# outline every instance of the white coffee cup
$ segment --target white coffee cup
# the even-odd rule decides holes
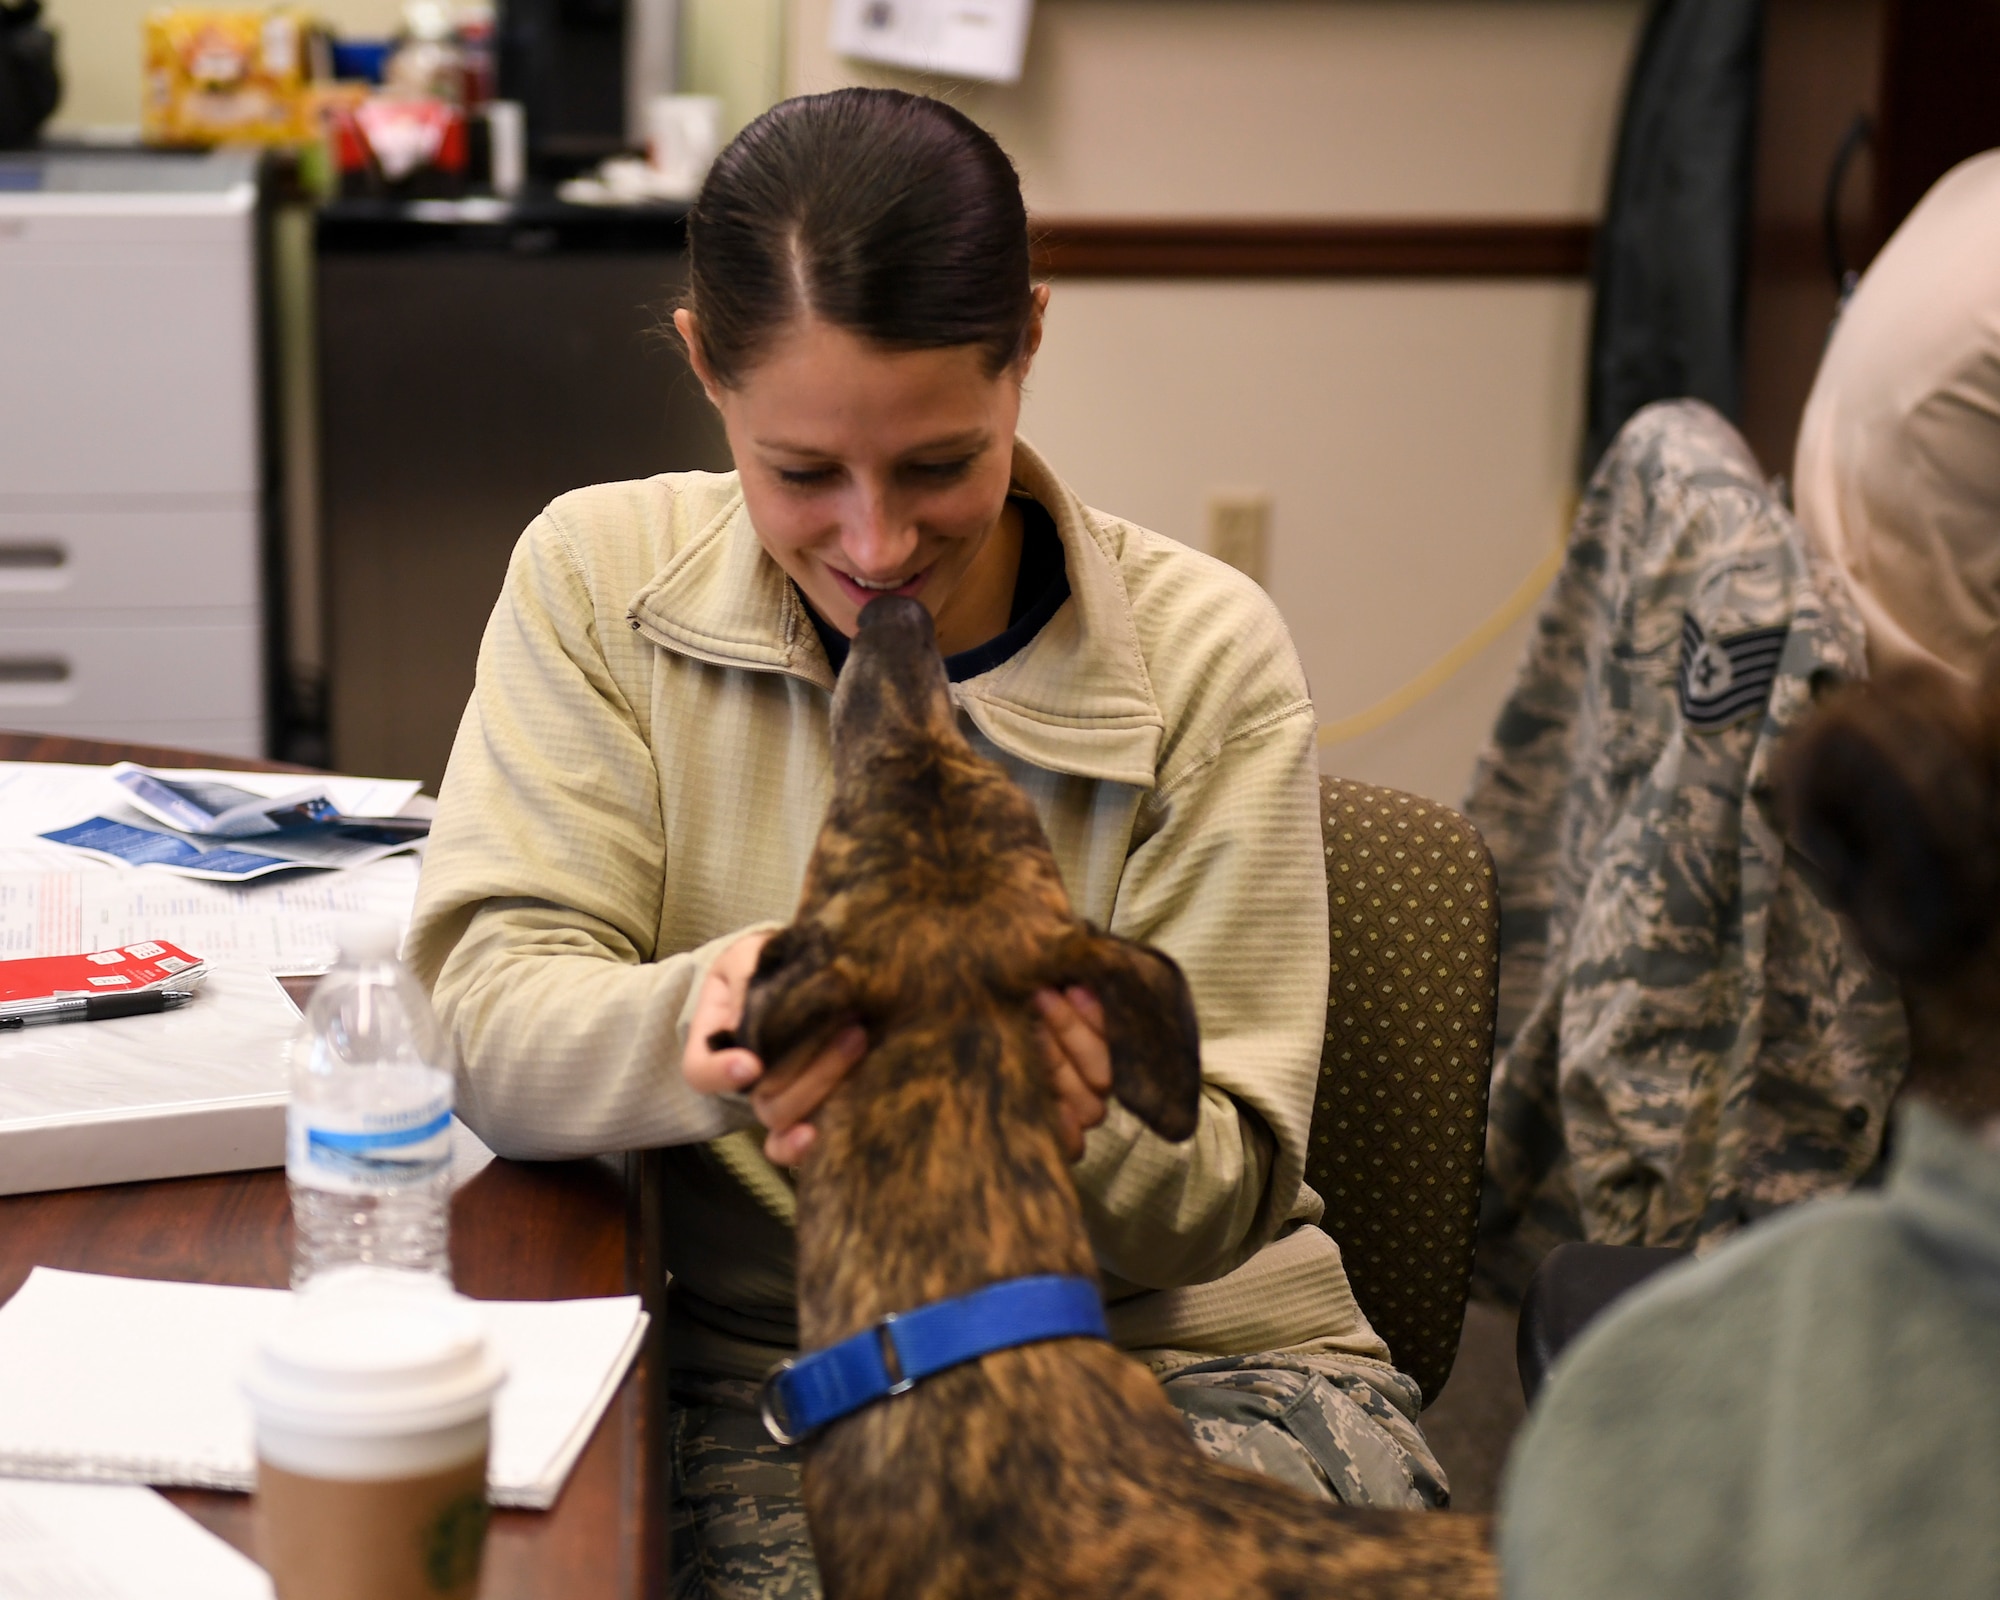
[[[718,97],[698,95],[662,95],[648,100],[646,121],[650,163],[658,177],[653,190],[664,197],[694,199],[721,146],[722,102]]]
[[[518,101],[492,100],[484,108],[489,130],[490,186],[496,196],[510,198],[518,194],[525,182],[526,162],[526,140],[524,107]]]
[[[283,1600],[468,1600],[476,1592],[486,1517],[484,1494],[493,1396],[504,1377],[476,1306],[429,1276],[361,1267],[332,1270],[297,1295],[286,1316],[261,1346],[242,1382],[253,1410],[258,1464],[259,1554]]]

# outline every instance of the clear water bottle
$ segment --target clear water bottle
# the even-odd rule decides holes
[[[340,960],[314,989],[293,1049],[286,1166],[296,1227],[291,1281],[295,1289],[336,1266],[362,1264],[449,1277],[448,1237],[453,1073],[448,1044],[424,992],[397,959],[397,932],[389,923],[358,919],[340,929]]]

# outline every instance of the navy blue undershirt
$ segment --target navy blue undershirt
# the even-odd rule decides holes
[[[944,658],[949,682],[961,682],[989,671],[1016,655],[1036,636],[1070,595],[1062,545],[1052,516],[1042,505],[1025,495],[1010,496],[1022,516],[1021,551],[1007,629],[981,645]],[[840,672],[849,651],[850,639],[825,620],[799,590],[800,597],[835,675]]]

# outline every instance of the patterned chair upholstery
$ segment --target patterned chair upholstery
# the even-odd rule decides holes
[[[1402,1369],[1419,1381],[1427,1404],[1443,1390],[1458,1348],[1475,1248],[1497,995],[1499,903],[1492,863],[1476,827],[1456,810],[1406,793],[1323,776],[1321,802],[1331,935],[1328,1018],[1305,1176],[1327,1205],[1323,1225],[1339,1244],[1355,1297]]]

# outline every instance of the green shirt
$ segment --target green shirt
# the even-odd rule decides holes
[[[2000,1596],[2000,1149],[1918,1105],[1902,1111],[1886,1190],[1812,1203],[1646,1285],[1593,1326],[1559,1362],[1512,1458],[1503,1497],[1501,1543],[1507,1594],[1514,1600],[1689,1600]]]

